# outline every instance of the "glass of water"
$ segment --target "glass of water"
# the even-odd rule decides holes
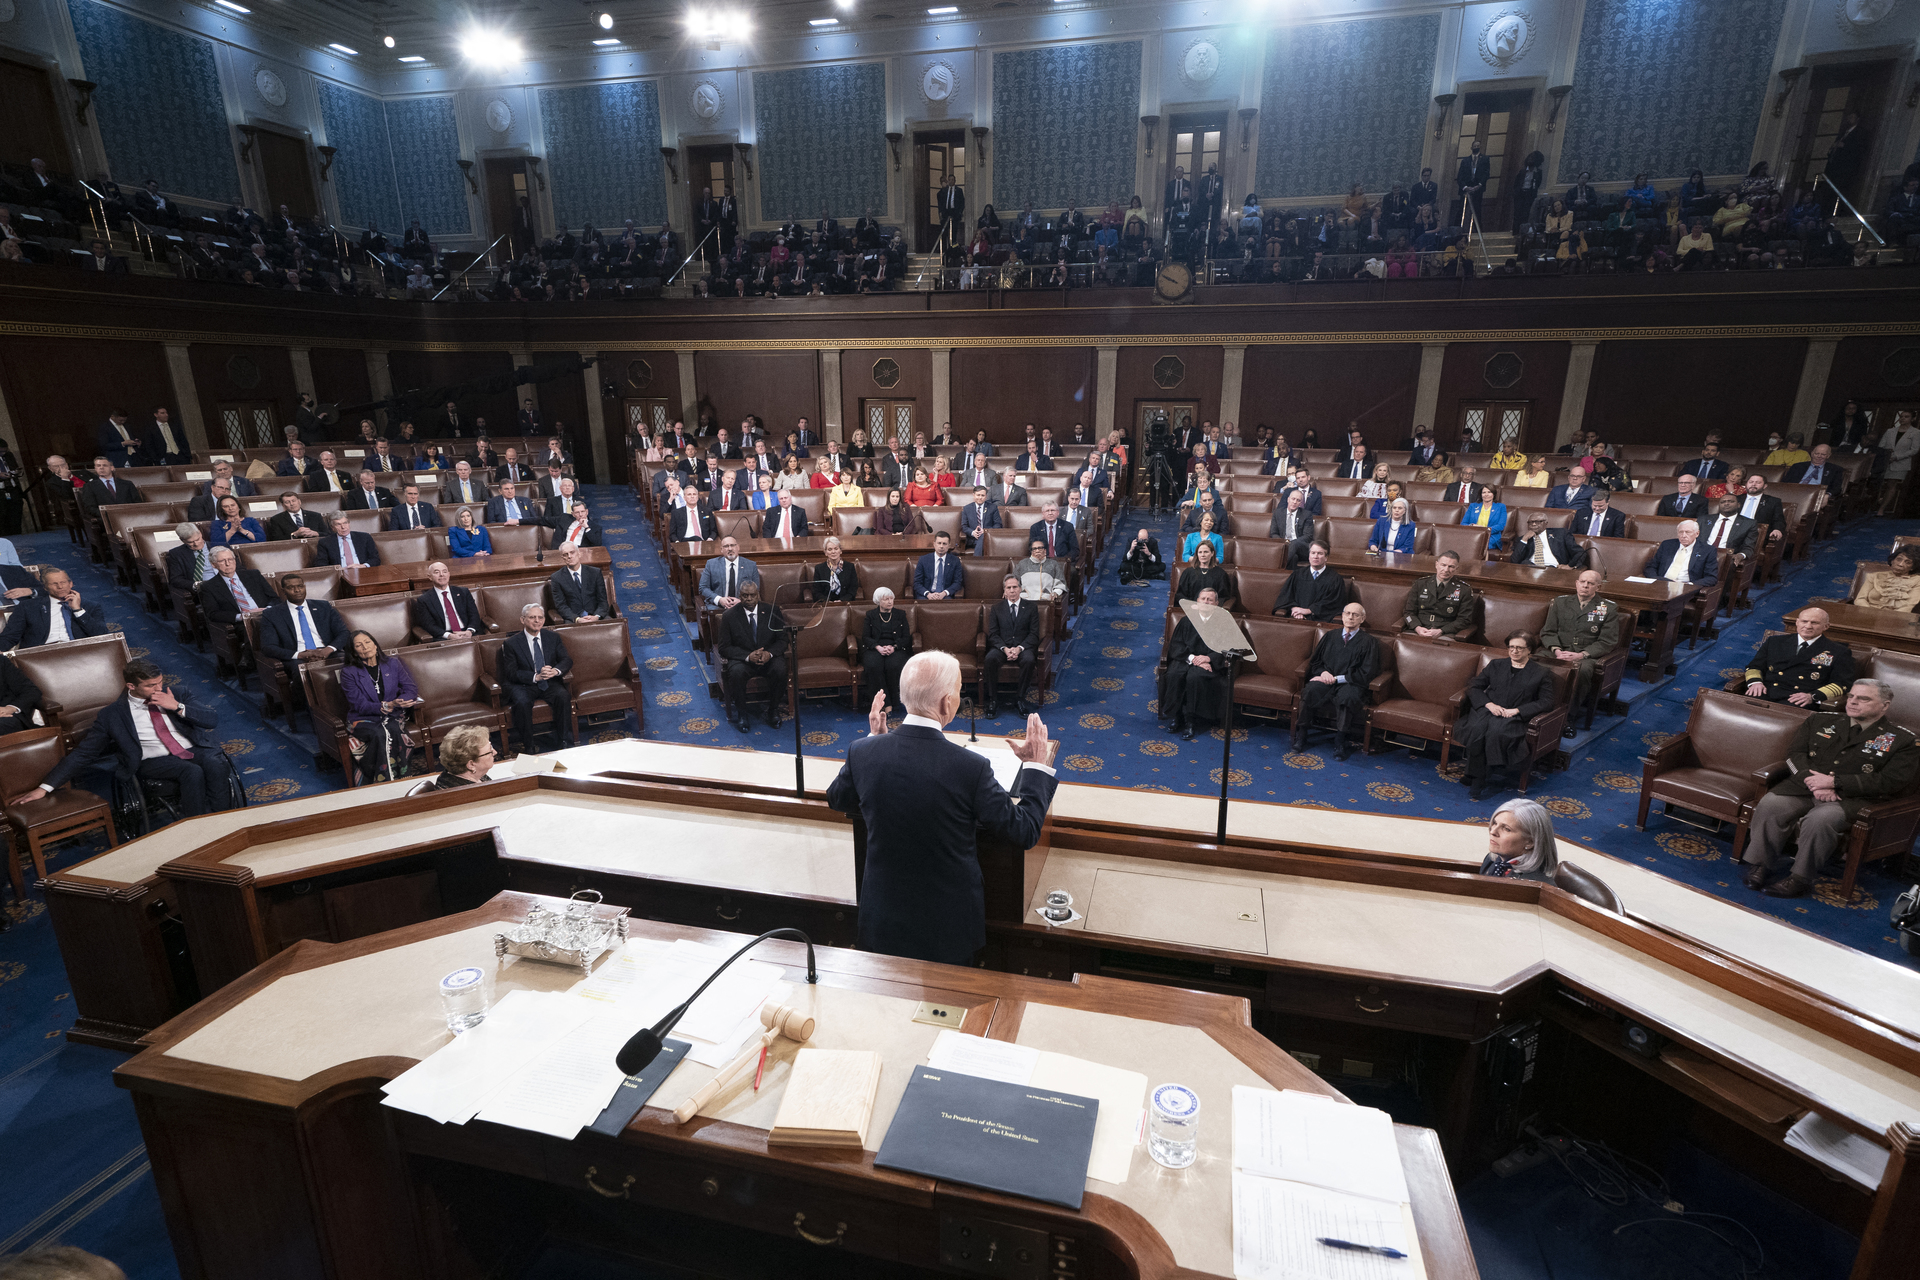
[[[486,971],[479,967],[467,967],[451,972],[439,981],[439,991],[449,1030],[458,1034],[485,1021],[490,985]]]
[[[1152,1159],[1166,1168],[1179,1169],[1192,1165],[1196,1160],[1200,1104],[1196,1094],[1186,1086],[1177,1084],[1161,1084],[1151,1091],[1148,1150]]]

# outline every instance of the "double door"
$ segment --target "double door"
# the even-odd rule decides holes
[[[1480,220],[1483,232],[1489,233],[1508,230],[1512,222],[1513,187],[1521,174],[1526,153],[1528,105],[1532,94],[1525,90],[1467,94],[1465,101],[1453,172],[1436,175],[1443,182],[1443,196],[1452,200],[1456,225],[1462,225],[1457,186],[1446,185],[1457,176],[1459,160],[1468,156],[1475,141],[1488,161],[1488,180],[1481,197]]]
[[[283,445],[284,441],[277,411],[277,402],[272,400],[246,400],[242,401],[222,401],[215,404],[221,433],[211,442],[216,451],[267,448]]]
[[[624,434],[623,447],[615,452],[619,454],[622,473],[611,477],[611,483],[623,483],[631,473],[633,447],[643,432],[656,435],[671,427],[672,413],[667,399],[654,397],[628,398],[624,401]]]
[[[914,400],[863,399],[861,403],[861,423],[866,432],[868,441],[875,449],[877,454],[894,441],[911,446],[916,421]]]

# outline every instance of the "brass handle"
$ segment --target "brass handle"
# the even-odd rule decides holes
[[[710,1176],[702,1181],[699,1189],[708,1197],[716,1196],[720,1188],[716,1178]]]
[[[843,1222],[838,1223],[836,1233],[831,1237],[810,1233],[803,1226],[807,1216],[802,1212],[797,1212],[793,1224],[796,1233],[804,1240],[815,1245],[830,1246],[841,1244],[847,1229],[847,1224]]]
[[[585,1180],[590,1189],[603,1197],[611,1199],[630,1199],[630,1187],[636,1180],[636,1175],[628,1174],[617,1191],[607,1189],[596,1183],[597,1166],[590,1166],[585,1174]]]
[[[1389,1006],[1389,1002],[1382,998],[1377,1007],[1367,1004],[1364,997],[1357,994],[1354,998],[1354,1004],[1359,1010],[1369,1013],[1378,1013],[1386,1011]]]
[[[737,905],[729,915],[723,904],[716,904],[715,911],[718,918],[728,921],[738,920],[742,910]]]

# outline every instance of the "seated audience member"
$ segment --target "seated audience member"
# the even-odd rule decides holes
[[[1409,505],[1403,497],[1391,498],[1387,512],[1376,519],[1369,541],[1369,551],[1373,553],[1390,553],[1413,554],[1417,531],[1409,513]]]
[[[276,464],[275,471],[278,476],[287,477],[303,477],[319,465],[306,457],[306,445],[298,439],[290,439],[288,446],[288,456]]]
[[[1662,496],[1656,510],[1656,515],[1661,517],[1701,519],[1707,514],[1708,504],[1704,495],[1696,491],[1699,482],[1697,476],[1689,473],[1676,477],[1677,491]]]
[[[436,560],[427,566],[430,588],[414,599],[410,611],[411,622],[434,640],[471,638],[488,630],[470,590],[466,587],[452,584],[450,570],[446,563]]]
[[[565,477],[560,484],[560,490],[548,503],[545,522],[553,531],[559,544],[570,544],[579,547],[604,545],[598,526],[593,522],[588,504],[574,496],[574,480]]]
[[[1722,498],[1730,494],[1735,496],[1738,501],[1745,502],[1747,473],[1743,467],[1734,467],[1722,473],[1720,479],[1707,483],[1704,494],[1709,504],[1716,509]]]
[[[1485,528],[1489,530],[1488,550],[1490,559],[1501,550],[1512,512],[1510,508],[1495,499],[1494,491],[1490,489],[1481,489],[1481,500],[1469,504],[1461,514],[1459,521],[1460,526]]]
[[[439,492],[439,500],[447,503],[484,504],[489,495],[489,488],[485,480],[473,474],[472,464],[463,458],[453,464],[454,479],[442,482]]]
[[[1021,578],[1009,573],[1003,580],[1003,595],[987,611],[985,649],[981,665],[980,702],[988,719],[999,715],[998,690],[1000,669],[1009,661],[1018,667],[1015,706],[1018,714],[1026,715],[1038,708],[1029,701],[1028,695],[1040,640],[1039,605],[1023,599]]]
[[[366,630],[356,630],[346,639],[347,653],[340,675],[340,686],[348,711],[348,729],[356,775],[352,785],[406,776],[413,747],[409,732],[409,710],[420,702],[417,686],[405,665],[395,656],[383,655],[376,639]],[[441,752],[443,768],[454,768],[447,758],[447,743],[443,742]]]
[[[874,608],[866,612],[860,644],[864,686],[885,692],[889,713],[900,711],[899,688],[900,671],[912,653],[912,631],[905,612],[896,608],[894,592],[882,586],[873,593]]]
[[[1909,173],[1900,189],[1891,194],[1885,210],[1885,222],[1888,244],[1903,247],[1910,237],[1920,233],[1920,176]]]
[[[1379,648],[1376,639],[1364,630],[1366,611],[1357,601],[1346,605],[1340,614],[1341,630],[1330,630],[1319,640],[1308,663],[1307,676],[1293,720],[1291,747],[1296,754],[1305,750],[1316,715],[1330,704],[1335,714],[1336,758],[1344,760],[1351,755],[1350,731],[1364,727],[1369,683],[1380,670]]]
[[[217,478],[209,482],[205,493],[197,493],[189,500],[186,512],[187,520],[195,522],[211,522],[217,519],[220,501],[232,494],[231,479],[224,480]]]
[[[1543,568],[1557,567],[1584,568],[1588,558],[1586,548],[1575,541],[1573,535],[1565,529],[1549,527],[1546,516],[1530,512],[1526,518],[1527,537],[1516,540],[1510,558],[1513,563]]]
[[[0,737],[34,728],[33,714],[42,704],[41,692],[10,658],[0,653]]]
[[[1776,432],[1768,441],[1769,451],[1760,465],[1789,467],[1809,462],[1811,457],[1803,446],[1803,438],[1797,433],[1790,433],[1783,440]]]
[[[352,487],[351,478],[336,466],[336,456],[330,448],[320,451],[317,466],[306,473],[301,487],[304,492],[338,492],[344,494]]]
[[[1168,665],[1160,700],[1162,714],[1171,712],[1170,730],[1190,742],[1207,723],[1224,723],[1227,664],[1231,659],[1211,650],[1200,637],[1192,619],[1182,616],[1168,642]],[[1195,597],[1197,603],[1209,610],[1222,605],[1215,590],[1209,586]]]
[[[244,618],[258,615],[277,599],[264,576],[257,570],[240,567],[232,548],[220,547],[212,550],[210,554],[215,574],[200,586],[200,601],[203,614],[211,626],[232,626]]]
[[[1469,710],[1453,733],[1454,740],[1467,749],[1466,779],[1472,800],[1479,801],[1488,789],[1504,790],[1527,764],[1527,723],[1554,706],[1554,681],[1546,665],[1532,662],[1532,637],[1522,629],[1505,636],[1506,661],[1491,661],[1468,682],[1465,693]]]
[[[591,622],[612,616],[603,576],[598,567],[582,564],[582,553],[578,544],[562,543],[559,549],[562,566],[550,576],[548,593],[554,604],[554,613],[559,623]]]
[[[961,509],[961,537],[963,546],[975,554],[983,554],[985,545],[984,534],[986,530],[1004,527],[999,507],[988,498],[988,489],[984,484],[974,487],[972,501]]]
[[[0,630],[0,652],[107,634],[109,627],[99,606],[87,606],[65,570],[50,567],[42,573],[40,581],[43,592],[16,599],[6,626]]]
[[[1042,505],[1042,519],[1029,527],[1027,533],[1029,542],[1039,540],[1047,546],[1049,556],[1073,563],[1079,556],[1078,536],[1073,526],[1061,520],[1059,504],[1051,498]]]
[[[538,603],[529,603],[520,610],[520,626],[501,646],[497,660],[498,682],[509,703],[513,727],[524,751],[533,752],[533,702],[544,701],[550,707],[563,749],[575,746],[570,692],[564,678],[574,665],[558,633],[545,629],[546,609]]]
[[[85,268],[92,272],[123,275],[128,273],[127,260],[123,257],[111,254],[108,242],[98,239],[90,241],[90,252],[84,263]]]
[[[1730,493],[1719,498],[1717,513],[1710,522],[1704,524],[1706,544],[1715,549],[1726,549],[1732,552],[1735,566],[1743,564],[1759,550],[1759,540],[1764,527],[1740,514],[1741,499]]]
[[[1588,506],[1597,490],[1587,482],[1589,474],[1585,468],[1576,465],[1569,470],[1567,483],[1552,488],[1545,504],[1548,509],[1572,509],[1577,511]]]
[[[1424,637],[1453,637],[1472,623],[1478,594],[1469,583],[1457,576],[1460,560],[1458,554],[1450,550],[1436,556],[1434,573],[1421,578],[1410,588],[1403,609],[1404,628]]]
[[[269,540],[320,539],[327,533],[327,524],[317,512],[303,510],[303,500],[299,492],[288,492],[279,498],[282,510],[267,521],[266,530]]]
[[[213,476],[201,492],[209,494],[214,486],[222,481],[228,482],[229,492],[241,498],[259,497],[259,491],[252,481],[243,476],[235,475],[232,463],[224,460],[217,460],[212,465]]]
[[[1825,610],[1810,607],[1800,610],[1793,635],[1773,635],[1764,640],[1745,670],[1745,696],[1807,708],[1819,702],[1837,701],[1853,681],[1854,661],[1849,646],[1825,638],[1831,620]]]
[[[1523,488],[1548,489],[1551,484],[1551,474],[1546,467],[1546,457],[1534,454],[1528,461],[1525,470],[1513,477],[1511,484]]]
[[[363,468],[357,473],[355,485],[342,500],[342,511],[363,510],[380,510],[390,508],[396,503],[392,493],[377,484],[377,474],[371,469]]]
[[[452,729],[438,746],[438,755],[442,772],[421,787],[422,791],[436,791],[476,784],[487,780],[487,774],[496,758],[487,729],[474,725],[465,725]]]
[[[1059,599],[1068,589],[1068,570],[1060,560],[1047,557],[1043,543],[1035,542],[1030,545],[1030,554],[1028,558],[1014,562],[1012,572],[1020,578],[1023,598],[1029,601]]]
[[[1308,544],[1314,536],[1314,519],[1306,508],[1306,492],[1297,488],[1287,488],[1270,521],[1269,536],[1287,543],[1287,563],[1294,563],[1305,559]]]
[[[760,582],[759,570],[754,561],[740,556],[737,538],[729,536],[720,540],[721,556],[708,560],[703,568],[697,585],[699,593],[709,608],[728,610],[739,602],[741,585],[748,581]]]
[[[778,505],[762,517],[759,532],[762,538],[787,542],[808,536],[809,523],[804,510],[793,505],[793,490],[781,490],[778,496]]]
[[[864,493],[851,469],[840,471],[838,482],[827,493],[826,510],[829,515],[839,509],[862,509],[866,506]]]
[[[1431,460],[1420,467],[1415,477],[1416,482],[1449,485],[1455,482],[1459,477],[1448,456],[1443,450],[1435,449],[1432,454]]]
[[[1782,484],[1808,484],[1819,485],[1826,488],[1830,501],[1839,499],[1844,483],[1844,473],[1831,463],[1832,449],[1826,444],[1820,444],[1813,448],[1807,461],[1788,466],[1782,477]]]
[[[347,649],[349,629],[335,606],[327,601],[309,600],[306,581],[300,573],[287,573],[278,578],[281,600],[266,606],[259,620],[259,646],[262,653],[281,663],[293,691],[300,690],[299,668],[301,663],[323,660]]]
[[[1584,510],[1577,509],[1571,530],[1574,536],[1622,538],[1626,536],[1625,527],[1625,517],[1619,512],[1610,509],[1610,493],[1604,488],[1594,488],[1590,503]]]
[[[87,480],[78,493],[78,504],[89,519],[99,519],[99,507],[106,505],[120,505],[145,502],[144,496],[136,485],[129,481],[115,477],[115,464],[106,456],[97,456],[93,461],[93,478]]]
[[[353,531],[350,519],[342,512],[328,518],[329,533],[320,539],[317,549],[320,565],[349,567],[378,566],[381,562],[378,550],[370,535]]]
[[[810,576],[814,586],[812,599],[830,602],[851,602],[857,597],[860,587],[858,572],[852,564],[845,560],[843,545],[837,537],[829,536],[823,542],[824,562],[811,567]]]
[[[197,526],[187,521],[173,527],[179,544],[166,552],[163,561],[170,593],[177,606],[190,597],[194,586],[214,576],[209,547]]]
[[[1742,859],[1748,866],[1743,880],[1749,888],[1787,899],[1806,895],[1863,807],[1875,800],[1905,795],[1920,765],[1920,750],[1912,733],[1887,719],[1893,700],[1892,687],[1877,679],[1855,679],[1847,691],[1844,714],[1814,713],[1801,722],[1787,757],[1789,776],[1773,786],[1754,808],[1751,822],[1752,838]],[[1767,883],[1791,840],[1799,846],[1789,874],[1773,884]]]
[[[768,680],[766,723],[777,729],[785,702],[788,671],[782,648],[783,621],[777,609],[760,599],[760,582],[753,578],[741,582],[739,601],[720,618],[718,647],[723,665],[722,675],[730,718],[740,732],[749,732],[745,706],[748,681],[759,676]]]
[[[389,512],[388,523],[389,530],[404,530],[440,527],[440,518],[432,503],[422,502],[419,484],[410,482],[402,487],[399,499]]]
[[[1272,611],[1275,616],[1326,622],[1338,621],[1348,595],[1348,585],[1338,572],[1326,565],[1329,551],[1327,543],[1315,538],[1309,544],[1305,563],[1296,568],[1283,586]]]
[[[1203,541],[1197,545],[1194,557],[1182,574],[1176,586],[1175,601],[1197,599],[1200,591],[1210,589],[1214,591],[1219,602],[1230,610],[1236,602],[1232,582],[1219,560],[1212,543]]]
[[[1489,825],[1489,850],[1479,869],[1479,874],[1552,883],[1558,866],[1557,845],[1550,812],[1537,801],[1517,798],[1504,803],[1495,810]]]
[[[934,601],[964,597],[964,575],[959,557],[953,553],[950,536],[944,532],[934,534],[934,550],[918,559],[913,576],[913,594],[917,599]]]
[[[469,558],[490,556],[493,550],[489,532],[476,519],[472,507],[463,507],[456,513],[455,524],[448,530],[449,552],[455,558]]]
[[[1602,660],[1619,646],[1623,614],[1616,603],[1599,595],[1603,575],[1596,569],[1585,569],[1577,576],[1575,596],[1560,596],[1551,602],[1539,639],[1542,651],[1565,663],[1577,664],[1571,707],[1584,708]],[[1563,733],[1563,739],[1576,736],[1571,720]]]
[[[214,545],[258,545],[266,541],[266,533],[258,518],[244,515],[238,498],[228,495],[218,498],[217,517],[209,525],[209,537]]]
[[[1211,550],[1213,559],[1218,562],[1224,555],[1224,540],[1216,530],[1216,519],[1213,511],[1203,511],[1194,530],[1186,535],[1181,544],[1181,559],[1188,560],[1195,558],[1197,547],[1206,546]]]
[[[926,534],[929,530],[924,518],[917,509],[903,502],[901,490],[896,486],[888,489],[887,503],[876,510],[874,529],[876,534]]]
[[[1122,559],[1120,574],[1120,585],[1125,586],[1144,581],[1165,579],[1166,569],[1157,541],[1146,528],[1142,528],[1128,545]]]
[[[1502,439],[1499,449],[1489,464],[1491,470],[1518,471],[1527,468],[1528,456],[1518,448],[1518,442],[1513,436],[1507,436]]]
[[[927,468],[922,465],[913,469],[911,482],[904,487],[904,500],[910,505],[920,507],[936,507],[944,505],[944,496],[940,487],[931,482]]]
[[[717,537],[717,525],[704,497],[690,485],[683,488],[670,481],[666,505],[667,541],[707,541]]]
[[[1915,571],[1920,555],[1912,546],[1900,545],[1889,556],[1887,570],[1866,574],[1860,591],[1851,603],[1864,607],[1904,612],[1920,612],[1920,574]]]
[[[77,749],[60,760],[37,788],[8,799],[9,808],[46,796],[81,773],[103,766],[114,758],[138,779],[171,782],[178,788],[177,810],[185,818],[233,807],[235,782],[231,764],[218,746],[216,713],[208,706],[188,701],[167,688],[161,667],[146,659],[134,659],[123,668],[124,696],[103,707]]]
[[[1676,528],[1677,537],[1663,541],[1648,560],[1643,571],[1645,576],[1704,587],[1712,586],[1718,579],[1717,552],[1699,539],[1699,525],[1692,521],[1683,521]]]

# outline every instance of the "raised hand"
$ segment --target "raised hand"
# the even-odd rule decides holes
[[[1047,730],[1038,713],[1028,715],[1024,740],[1008,739],[1008,745],[1017,758],[1028,763],[1046,763],[1048,754],[1048,739]]]
[[[870,734],[877,736],[885,734],[888,730],[886,711],[886,693],[884,688],[877,692],[870,707],[868,720]]]

